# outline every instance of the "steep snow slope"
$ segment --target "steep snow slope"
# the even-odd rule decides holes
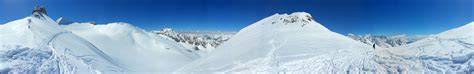
[[[147,32],[143,30],[126,23],[115,23],[95,25],[88,23],[74,23],[69,25],[64,26],[64,28],[81,37],[89,41],[114,59],[119,63],[125,68],[132,72],[169,72],[174,70],[181,66],[190,62],[199,57],[195,52],[188,51],[177,43],[163,38],[155,34]]]
[[[57,19],[56,22],[60,25],[65,25],[74,23],[74,22],[67,19],[63,17],[61,17]]]
[[[438,73],[465,72],[472,73],[474,70],[474,57],[473,59],[474,53],[474,22],[471,22],[470,24],[444,32],[432,37],[429,37],[406,46],[397,47],[389,49],[378,50],[385,53],[379,53],[377,57],[386,59],[385,62],[377,62],[382,66],[387,68],[391,68],[391,71],[396,72],[440,72]]]
[[[163,37],[170,40],[177,42],[181,45],[182,45],[190,51],[193,51],[198,53],[202,56],[204,56],[208,53],[213,51],[215,48],[219,46],[223,43],[229,40],[235,33],[221,32],[177,32],[173,30],[170,28],[166,28],[160,31],[155,31],[154,33],[158,34]]]
[[[332,32],[314,20],[308,13],[302,12],[297,12],[289,15],[285,14],[276,14],[259,21],[241,30],[228,41],[221,46],[217,48],[207,56],[200,59],[179,69],[178,72],[279,72],[283,71],[288,72],[331,72],[335,73],[342,72],[376,72],[375,62],[371,61],[373,53],[373,49],[368,45],[361,43],[339,34]]]
[[[55,22],[45,14],[44,8],[37,8],[36,12],[31,16],[25,18],[10,22],[0,26],[0,73],[104,73],[119,72],[123,70],[108,56],[87,41],[63,29]]]
[[[453,39],[451,38],[473,38],[474,36],[474,22],[472,22],[464,26],[450,30],[439,34],[438,36],[441,38],[449,39],[449,38]]]

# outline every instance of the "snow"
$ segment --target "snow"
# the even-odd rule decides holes
[[[89,41],[103,51],[108,55],[109,55],[119,63],[120,63],[122,67],[127,68],[131,72],[170,72],[179,67],[190,62],[199,57],[196,53],[188,51],[177,43],[166,39],[153,33],[150,33],[126,23],[114,23],[94,25],[89,23],[75,23],[68,25],[64,26],[64,28],[81,37]]]
[[[141,72],[171,72],[185,64],[189,63],[200,57],[199,55],[194,52],[188,51],[183,47],[177,43],[166,39],[153,33],[147,32],[143,30],[126,23],[114,23],[95,25],[91,23],[75,23],[68,25],[60,25],[56,22],[55,22],[46,15],[37,13],[39,16],[32,16],[4,24],[5,25],[0,25],[0,56],[1,54],[0,61],[1,65],[0,70],[3,73],[107,73],[124,72],[128,73]]]
[[[59,25],[66,25],[74,23],[74,22],[67,19],[63,17],[59,17],[56,21]]]
[[[388,48],[381,48],[373,49],[368,45],[351,39],[342,35],[332,32],[313,20],[308,19],[309,14],[300,12],[289,14],[278,14],[268,17],[253,24],[241,30],[228,41],[221,46],[217,48],[206,56],[182,67],[176,72],[195,72],[199,73],[216,72],[273,73],[311,73],[315,72],[322,73],[412,73],[416,74],[423,73],[472,73],[474,70],[473,66],[474,46],[474,23],[470,23],[461,27],[446,31],[436,35],[430,36],[409,44]]]
[[[123,70],[119,67],[110,59],[103,53],[99,49],[93,48],[94,46],[89,44],[83,39],[61,28],[59,25],[46,15],[41,13],[37,13],[33,15],[19,20],[10,22],[0,26],[0,55],[2,55],[0,61],[0,71],[3,73],[98,73],[96,72],[109,73],[120,72]]]
[[[456,73],[460,72],[469,73],[473,72],[474,68],[472,68],[472,61],[474,54],[474,23],[471,23],[464,26],[443,32],[437,35],[430,37],[424,39],[408,45],[406,46],[397,47],[389,49],[385,49],[379,50],[377,55],[381,58],[385,58],[385,62],[392,62],[389,64],[381,64],[382,66],[390,68],[391,67],[401,67],[405,72],[420,73]]]
[[[220,45],[212,46],[184,44],[179,41],[173,41],[169,38],[182,38],[189,43],[213,43],[217,41],[206,41],[220,39],[221,36],[213,37],[202,36],[192,33],[183,36],[176,34],[165,36],[146,31],[130,24],[121,22],[104,24],[84,23],[74,23],[67,25],[60,25],[47,16],[45,8],[37,7],[31,16],[0,25],[0,73],[42,73],[51,74],[64,73],[68,74],[75,73],[112,73],[149,73],[192,72],[202,73],[215,72],[262,73],[411,73],[415,74],[424,73],[474,73],[474,22],[431,36],[422,39],[415,42],[405,41],[404,36],[395,36],[393,40],[401,40],[390,48],[374,48],[366,44],[370,38],[360,38],[352,39],[343,35],[333,32],[317,22],[310,14],[303,12],[297,12],[290,14],[276,14],[261,20],[242,29],[228,40],[217,40]],[[203,48],[207,51],[192,51],[189,47],[218,47],[213,49]],[[170,29],[166,29],[162,32],[174,32]],[[361,42],[356,40],[367,40]]]
[[[472,22],[468,24],[461,27],[456,28],[445,32],[439,34],[439,37],[442,38],[470,38],[474,37],[474,31],[473,33],[474,27],[474,22]]]
[[[227,42],[217,48],[206,57],[197,60],[176,71],[181,72],[270,72],[268,73],[277,72],[341,72],[350,71],[373,72],[375,69],[374,62],[368,61],[373,57],[369,56],[374,53],[370,46],[356,41],[342,35],[332,32],[314,20],[308,13],[302,12],[297,12],[289,15],[287,14],[278,14],[268,17],[242,29]]]

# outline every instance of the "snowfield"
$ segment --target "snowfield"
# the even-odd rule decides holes
[[[380,65],[386,68],[392,69],[392,71],[407,72],[415,72],[422,73],[420,72],[431,73],[459,73],[457,72],[466,73],[472,73],[474,70],[474,62],[472,56],[474,56],[474,22],[467,24],[467,25],[444,32],[432,37],[429,37],[406,46],[397,47],[389,49],[382,49],[378,55],[379,59],[386,60],[383,62],[379,62]]]
[[[308,13],[300,12],[289,14],[276,14],[259,21],[241,30],[228,41],[221,46],[217,48],[207,56],[191,63],[178,70],[180,72],[267,72],[271,73],[284,72],[295,72],[299,73],[314,72],[338,73],[351,72],[376,72],[375,62],[371,60],[374,53],[373,49],[370,46],[336,33],[332,32],[314,20]]]
[[[405,73],[413,74],[428,73],[472,73],[474,69],[474,21],[466,25],[415,41],[407,41],[404,37],[382,38],[356,37],[346,36],[333,32],[317,22],[310,14],[303,12],[297,12],[290,14],[276,14],[263,19],[240,30],[237,34],[225,35],[218,34],[211,36],[204,34],[190,34],[178,33],[165,30],[160,32],[148,32],[130,24],[121,22],[105,24],[85,23],[72,23],[60,18],[57,23],[47,16],[44,9],[39,8],[34,11],[33,15],[4,24],[0,25],[0,74],[34,73],[47,74],[112,74],[123,73],[127,74],[160,73],[213,73],[217,72],[230,73],[316,73]],[[390,48],[372,48],[371,43],[377,42]],[[62,22],[69,25],[58,25]],[[375,39],[374,42],[368,39]]]
[[[123,70],[121,67],[117,66],[117,63],[107,55],[99,49],[95,48],[95,46],[91,44],[87,41],[75,35],[70,32],[63,29],[54,21],[44,14],[34,14],[34,15],[22,19],[7,23],[3,25],[0,25],[0,56],[0,72],[3,73],[109,73],[122,72]]]
[[[121,66],[132,72],[170,72],[178,68],[184,64],[188,63],[200,57],[196,53],[188,51],[177,43],[163,38],[162,37],[152,33],[150,33],[126,23],[115,23],[94,25],[89,23],[74,23],[69,25],[64,26],[64,28],[81,37],[89,41],[103,51],[109,55],[119,63],[121,64]]]
[[[289,15],[285,14],[277,14],[266,18],[243,29],[234,36],[228,41],[207,56],[197,60],[177,70],[179,72],[194,72],[198,73],[217,72],[271,73],[363,73],[412,73],[416,74],[423,73],[471,73],[474,69],[474,65],[472,59],[474,48],[474,22],[461,27],[444,32],[437,35],[431,36],[406,45],[389,48],[380,48],[374,49],[368,45],[354,40],[339,34],[332,32],[316,22],[312,20],[310,15],[306,13],[298,12]]]
[[[200,57],[197,53],[187,50],[175,42],[168,40],[157,35],[143,30],[126,23],[115,23],[96,25],[89,23],[76,23],[61,26],[50,18],[44,13],[38,12],[34,12],[34,14],[28,17],[1,25],[0,26],[0,73],[38,73],[55,74],[60,73],[73,74],[77,73],[84,74],[94,73],[99,74],[103,73],[107,74],[126,73],[160,72],[172,72],[183,65],[191,62]]]

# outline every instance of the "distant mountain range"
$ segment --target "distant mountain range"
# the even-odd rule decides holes
[[[197,51],[201,53],[199,54],[204,54],[209,52],[211,51],[223,43],[224,43],[229,40],[231,37],[237,33],[227,32],[177,32],[173,30],[170,28],[166,28],[160,31],[153,31],[153,33],[158,34],[170,40],[176,41],[177,42],[184,46],[192,51]],[[413,36],[401,35],[385,36],[381,36],[366,34],[368,35],[361,35],[349,34],[346,36],[355,40],[369,45],[376,44],[376,47],[387,48],[391,47],[395,47],[409,44],[417,41],[430,36],[432,35],[421,35]]]
[[[377,48],[378,47],[387,48],[391,47],[395,47],[409,44],[417,41],[430,36],[431,35],[423,35],[413,36],[399,35],[387,36],[383,36],[369,35],[371,34],[365,35],[360,35],[348,34],[347,37],[349,37],[357,41],[359,41],[366,44],[370,45],[375,44]]]
[[[152,31],[154,32],[151,32],[159,35],[167,39],[177,42],[181,45],[182,45],[190,51],[195,51],[199,53],[201,55],[205,55],[214,49],[228,40],[236,33],[228,32],[177,32],[170,28],[166,28],[159,31]]]

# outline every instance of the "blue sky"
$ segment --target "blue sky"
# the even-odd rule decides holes
[[[433,34],[461,26],[469,22],[474,20],[474,0],[38,0],[0,0],[0,23],[4,23],[28,16],[35,5],[44,5],[47,9],[50,17],[54,19],[63,16],[70,20],[81,21],[95,21],[99,23],[124,22],[130,23],[146,30],[158,30],[165,27],[170,27],[180,31],[209,31],[236,32],[242,28],[271,15],[278,13],[289,13],[302,11],[310,13],[317,21],[333,31],[342,34],[352,33],[357,34],[391,35],[402,34],[412,35],[427,34]]]

